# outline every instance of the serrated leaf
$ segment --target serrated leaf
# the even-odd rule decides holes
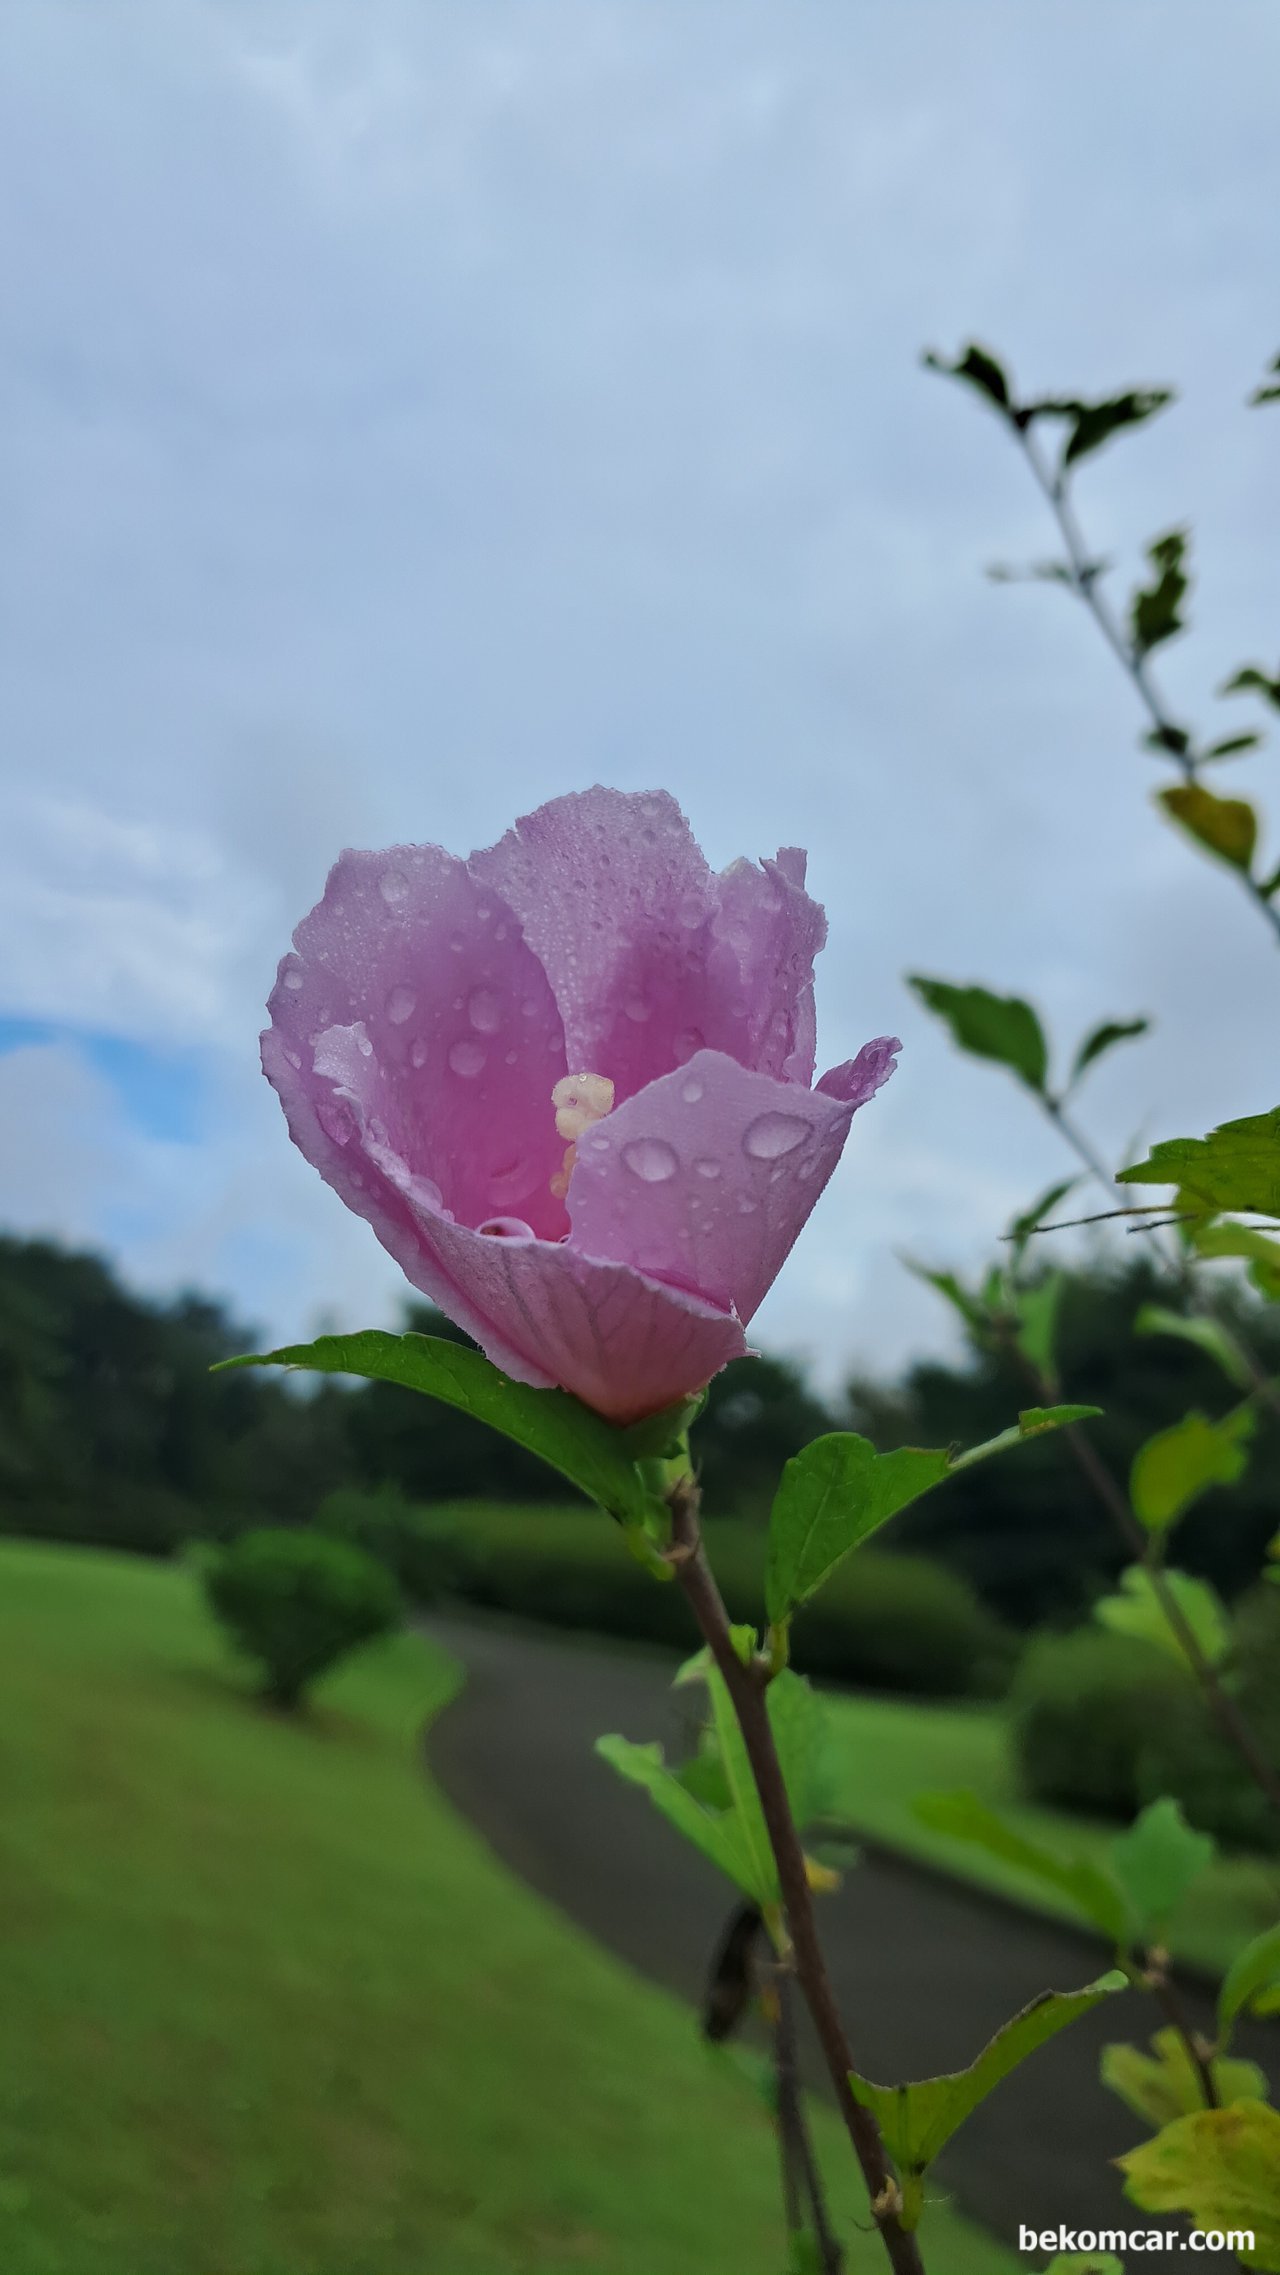
[[[1158,791],[1157,800],[1182,828],[1202,846],[1233,867],[1247,874],[1250,870],[1257,841],[1258,823],[1255,809],[1245,800],[1220,798],[1196,783],[1183,783]]]
[[[1251,2008],[1256,2010],[1259,2000],[1280,1986],[1280,1923],[1259,1934],[1237,1954],[1221,1986],[1218,2008],[1219,2027],[1225,2038],[1241,2012]]]
[[[1200,2074],[1179,2031],[1166,2026],[1152,2038],[1152,2055],[1128,2044],[1111,2044],[1104,2048],[1100,2068],[1101,2082],[1141,2119],[1159,2128],[1206,2106]],[[1264,2099],[1268,2080],[1253,2062],[1217,2057],[1211,2063],[1212,2080],[1219,2107],[1228,2107],[1241,2100]]]
[[[537,1389],[513,1382],[478,1351],[438,1338],[369,1330],[359,1334],[323,1336],[312,1342],[226,1360],[216,1370],[275,1366],[389,1382],[418,1391],[464,1411],[510,1437],[556,1469],[623,1524],[642,1527],[660,1512],[623,1442],[621,1433],[566,1391]]]
[[[1184,1315],[1155,1304],[1146,1304],[1141,1307],[1134,1321],[1134,1333],[1141,1335],[1164,1335],[1190,1342],[1211,1358],[1237,1387],[1248,1389],[1251,1384],[1251,1373],[1248,1361],[1228,1329],[1219,1320],[1199,1314]]]
[[[1172,401],[1172,391],[1165,389],[1135,389],[1098,403],[1080,405],[1072,431],[1063,454],[1063,465],[1067,466],[1099,448],[1118,431],[1144,422]]]
[[[1174,1138],[1155,1145],[1146,1160],[1119,1171],[1117,1182],[1145,1185],[1175,1186],[1219,1208],[1280,1217],[1280,1107],[1221,1125],[1206,1138]]]
[[[1256,1419],[1251,1409],[1243,1406],[1214,1423],[1198,1410],[1148,1439],[1135,1455],[1130,1476],[1130,1498],[1136,1514],[1149,1531],[1158,1532],[1173,1524],[1200,1495],[1214,1485],[1234,1483],[1244,1471]]]
[[[1126,2192],[1133,2202],[1150,2211],[1187,2213],[1198,2231],[1252,2231],[1252,2247],[1235,2247],[1244,2266],[1265,2270],[1280,2269],[1280,2114],[1260,2101],[1244,2101],[1220,2110],[1204,2110],[1175,2120],[1151,2140],[1116,2161],[1126,2175]]]
[[[1214,1838],[1189,1827],[1178,1800],[1166,1796],[1148,1805],[1128,1829],[1109,1843],[1108,1860],[1111,1871],[1126,1897],[1136,1941],[1146,1947],[1165,1942],[1170,1918],[1215,1853]]]
[[[975,1847],[1022,1871],[1027,1877],[1066,1899],[1079,1916],[1099,1929],[1119,1950],[1125,1947],[1129,1930],[1129,1913],[1122,1891],[1106,1870],[1084,1857],[1068,1857],[1020,1832],[970,1791],[919,1795],[912,1804],[913,1813],[930,1828]]]
[[[761,1872],[753,1843],[734,1810],[713,1810],[666,1765],[660,1743],[636,1744],[615,1734],[598,1738],[595,1750],[622,1778],[639,1786],[673,1827],[748,1896],[763,1906],[776,1901],[776,1879]]]
[[[969,343],[956,361],[949,361],[934,351],[927,351],[922,359],[926,367],[944,376],[950,376],[970,384],[999,408],[1006,411],[1010,408],[1011,396],[1007,379],[998,361],[990,351],[975,343]]]
[[[1015,1260],[1021,1257],[1033,1234],[1080,1182],[1078,1176],[1054,1184],[1041,1194],[1029,1210],[1023,1212],[1013,1220],[1009,1227],[1006,1237],[1013,1247]]]
[[[911,2229],[918,2221],[923,2203],[923,2178],[932,2162],[964,2121],[1013,2070],[1059,2032],[1126,1985],[1126,1976],[1115,1970],[1076,1992],[1045,1992],[1002,2027],[968,2069],[896,2087],[880,2086],[852,2071],[850,2081],[856,2099],[876,2117],[887,2149],[898,2170],[904,2195],[903,2224]]]
[[[1164,1612],[1149,1572],[1142,1566],[1130,1566],[1121,1574],[1118,1592],[1098,1600],[1093,1609],[1094,1619],[1114,1631],[1154,1644],[1186,1668],[1186,1655]],[[1226,1655],[1231,1638],[1225,1607],[1209,1583],[1177,1570],[1164,1570],[1162,1581],[1210,1664],[1218,1664]]]
[[[1186,533],[1175,529],[1154,541],[1146,550],[1153,575],[1149,584],[1136,590],[1131,601],[1130,630],[1134,653],[1140,658],[1184,629],[1180,608],[1189,585],[1185,565]]]
[[[1148,1017],[1141,1016],[1125,1021],[1105,1021],[1094,1027],[1081,1042],[1074,1059],[1067,1088],[1073,1088],[1087,1068],[1119,1042],[1140,1036],[1149,1031],[1151,1023]]]
[[[963,1454],[946,1449],[901,1448],[881,1454],[864,1438],[853,1432],[829,1433],[809,1444],[786,1464],[771,1514],[766,1566],[766,1606],[770,1622],[780,1623],[812,1596],[841,1561],[894,1515],[952,1474],[1047,1432],[1097,1415],[1099,1408],[1074,1406],[1025,1409],[1014,1426]]]
[[[1050,1386],[1056,1383],[1056,1340],[1058,1317],[1066,1285],[1066,1274],[1056,1270],[1050,1272],[1034,1286],[1020,1291],[1018,1297],[1018,1324],[1015,1339],[1018,1350],[1038,1375]]]
[[[923,975],[908,975],[908,983],[926,1006],[944,1019],[957,1045],[967,1053],[1006,1065],[1033,1091],[1044,1093],[1049,1051],[1036,1010],[1022,998],[1000,996],[978,985],[958,986]]]
[[[786,1463],[771,1513],[766,1571],[766,1606],[770,1620],[779,1622],[814,1594],[843,1558],[896,1513],[947,1477],[952,1464],[947,1450],[904,1448],[882,1454],[857,1433],[843,1432],[821,1436]]]

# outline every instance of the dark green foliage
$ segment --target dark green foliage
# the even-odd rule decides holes
[[[1063,1440],[1049,1437],[1009,1458],[960,1474],[892,1522],[892,1546],[922,1551],[964,1573],[1001,1616],[1022,1627],[1079,1616],[1129,1560],[1112,1518],[1099,1503]],[[1187,1341],[1133,1334],[1133,1320],[1145,1303],[1184,1312],[1187,1298],[1148,1257],[1131,1254],[1118,1268],[1098,1266],[1066,1274],[1054,1334],[1063,1398],[1102,1407],[1102,1417],[1088,1424],[1089,1437],[1116,1476],[1126,1479],[1140,1444],[1196,1407],[1216,1419],[1238,1396],[1211,1357]],[[1026,1400],[1025,1377],[1013,1356],[974,1349],[959,1363],[918,1363],[897,1390],[856,1383],[850,1389],[850,1420],[880,1447],[969,1443],[994,1434]],[[1271,1480],[1280,1454],[1280,1428],[1269,1414],[1260,1417],[1249,1471],[1235,1486],[1207,1491],[1176,1527],[1173,1556],[1179,1567],[1211,1580],[1229,1599],[1253,1582],[1277,1522]],[[1218,1316],[1241,1327],[1264,1368],[1280,1369],[1280,1321],[1272,1308],[1236,1295],[1225,1278],[1215,1283]]]
[[[1152,576],[1149,584],[1136,590],[1131,600],[1130,631],[1135,656],[1141,657],[1185,629],[1181,609],[1190,583],[1186,568],[1187,532],[1176,529],[1153,541],[1147,550]]]
[[[1005,1687],[1016,1651],[1015,1641],[959,1577],[923,1559],[860,1551],[797,1617],[792,1642],[792,1660],[800,1671],[840,1683],[927,1696],[995,1695]],[[442,1534],[455,1561],[450,1589],[462,1601],[552,1625],[688,1650],[696,1641],[687,1605],[678,1588],[657,1585],[626,1552],[613,1526],[596,1513],[462,1505],[417,1513],[425,1535]],[[756,1525],[711,1519],[707,1527],[708,1551],[733,1619],[762,1626],[764,1618],[764,1538]]]
[[[1021,1778],[1028,1796],[1056,1805],[1124,1819],[1135,1816],[1147,1795],[1155,1747],[1174,1722],[1193,1726],[1200,1710],[1191,1679],[1160,1649],[1091,1626],[1060,1636],[1046,1636],[1030,1644],[1015,1678],[1010,1697],[1013,1746]]]
[[[407,1597],[420,1606],[429,1606],[444,1596],[459,1593],[468,1555],[463,1527],[438,1518],[428,1519],[393,1485],[370,1490],[347,1486],[327,1495],[316,1513],[316,1528],[332,1537],[350,1542],[388,1566]]]
[[[266,1695],[280,1708],[293,1708],[314,1680],[358,1646],[396,1628],[402,1616],[401,1598],[393,1577],[381,1562],[350,1542],[307,1529],[247,1531],[227,1547],[209,1552],[202,1573],[210,1604],[239,1650],[263,1669]]]
[[[1125,1817],[1163,1793],[1179,1800],[1190,1823],[1228,1845],[1273,1851],[1280,1843],[1271,1807],[1250,1778],[1235,1750],[1218,1732],[1192,1679],[1160,1649],[1092,1626],[1033,1643],[1022,1662],[1011,1693],[1013,1740],[1027,1794],[1050,1803]],[[1280,1768],[1280,1596],[1261,1586],[1243,1600],[1236,1617],[1227,1677],[1251,1728],[1270,1759]]]

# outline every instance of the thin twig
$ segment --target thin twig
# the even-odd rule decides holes
[[[1213,2073],[1211,2051],[1203,2045],[1190,2020],[1169,1975],[1167,1953],[1152,1950],[1147,1956],[1148,1962],[1141,1979],[1143,1986],[1154,1996],[1183,2045],[1197,2078],[1205,2107],[1214,2110],[1220,2106],[1217,2088]]]
[[[885,2152],[876,2120],[856,2099],[850,2081],[853,2058],[833,1992],[818,1934],[805,1860],[791,1810],[766,1705],[767,1669],[745,1665],[734,1648],[727,1611],[703,1549],[698,1524],[698,1489],[692,1478],[685,1478],[671,1491],[673,1567],[734,1707],[753,1775],[777,1870],[795,1969],[827,2066],[839,2110],[867,2185],[873,2214],[895,2275],[924,2275],[917,2237],[902,2222],[902,2193]]]
[[[844,2255],[830,2222],[821,2176],[805,2116],[799,2082],[790,1967],[783,1962],[776,1967],[771,1985],[775,2002],[774,2029],[779,2132],[782,2149],[784,2198],[791,2233],[804,2224],[799,2212],[798,2193],[802,2187],[807,2202],[824,2275],[842,2275]]]

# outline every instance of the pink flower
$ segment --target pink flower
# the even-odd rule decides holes
[[[826,936],[823,910],[804,893],[805,855],[794,849],[712,874],[674,800],[595,789],[549,802],[466,863],[435,847],[343,854],[280,966],[261,1054],[297,1145],[423,1291],[517,1381],[565,1387],[617,1423],[643,1418],[697,1389],[746,1346],[744,1332],[838,1161],[852,1116],[891,1073],[898,1041],[880,1037],[811,1088],[814,1064],[813,958]]]

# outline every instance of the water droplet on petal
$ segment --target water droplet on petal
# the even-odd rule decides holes
[[[465,1038],[453,1043],[448,1054],[448,1062],[451,1069],[461,1077],[470,1079],[479,1075],[485,1065],[486,1053],[483,1046],[477,1042]]]
[[[292,991],[298,991],[303,987],[304,981],[302,968],[296,963],[289,966],[283,973],[283,986]]]
[[[651,1138],[640,1138],[623,1147],[622,1158],[625,1166],[644,1182],[653,1184],[666,1182],[676,1173],[678,1162],[674,1150],[663,1140]]]
[[[710,1180],[717,1178],[721,1175],[721,1163],[709,1157],[696,1160],[694,1166],[697,1174],[705,1179]]]
[[[804,1141],[809,1125],[800,1117],[780,1112],[771,1112],[758,1117],[748,1128],[743,1139],[744,1151],[753,1159],[764,1161],[776,1160],[790,1153]]]
[[[461,955],[465,944],[463,937],[460,933],[455,933],[450,936],[449,943],[450,952]]]
[[[384,872],[379,881],[379,889],[384,902],[391,907],[401,906],[410,894],[410,881],[403,871],[397,868],[391,868]]]
[[[362,1056],[369,1057],[373,1055],[373,1044],[366,1031],[361,1026],[357,1032],[357,1046]]]
[[[395,1025],[402,1025],[411,1018],[416,1008],[417,1000],[415,992],[407,986],[399,985],[392,989],[387,998],[386,1011],[389,1021]]]
[[[704,1089],[701,1080],[691,1076],[683,1085],[681,1091],[681,1097],[686,1104],[696,1104],[701,1100],[704,1094]]]
[[[409,1054],[411,1065],[419,1070],[426,1062],[429,1054],[429,1047],[426,1041],[420,1038],[412,1043]]]
[[[502,999],[494,990],[482,987],[473,990],[468,1001],[468,1017],[473,1028],[482,1033],[492,1033],[498,1029],[502,1020]]]
[[[495,929],[494,937],[496,941],[504,941],[508,935],[508,927],[504,924],[500,924]]]
[[[651,1007],[640,995],[632,995],[626,1002],[624,1006],[625,1015],[635,1023],[644,1023],[651,1017]]]
[[[518,1060],[518,1053],[514,1050],[509,1050],[504,1056],[504,1063],[508,1066],[514,1066]]]
[[[677,1065],[684,1064],[704,1046],[704,1038],[702,1032],[695,1027],[678,1032],[673,1043],[673,1052]]]
[[[317,1118],[325,1132],[336,1145],[343,1146],[348,1144],[355,1131],[355,1118],[349,1105],[339,1099],[322,1099],[317,1102],[316,1109]]]
[[[529,1241],[536,1237],[531,1227],[522,1219],[506,1216],[496,1216],[479,1225],[478,1230],[482,1235],[510,1241]]]
[[[608,1136],[601,1134],[589,1135],[586,1142],[589,1150],[599,1153],[603,1153],[611,1150],[611,1141]]]
[[[296,1070],[301,1068],[303,1061],[300,1053],[290,1047],[286,1047],[285,1052],[286,1061]]]
[[[756,1212],[757,1205],[755,1201],[747,1197],[741,1197],[738,1203],[738,1214],[745,1216]]]
[[[490,920],[493,912],[490,904],[483,903],[478,905],[475,913],[479,921],[486,922]]]

